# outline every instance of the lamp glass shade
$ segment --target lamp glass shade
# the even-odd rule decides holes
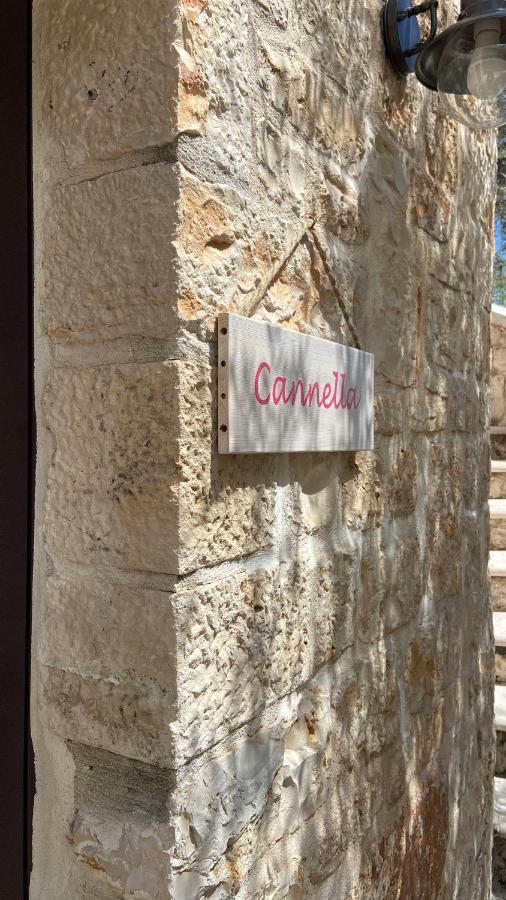
[[[471,128],[477,129],[498,127],[506,123],[506,44],[501,43],[501,29],[499,20],[486,20],[475,25],[474,30],[457,31],[446,44],[440,56],[437,71],[437,88],[447,112],[454,118]]]

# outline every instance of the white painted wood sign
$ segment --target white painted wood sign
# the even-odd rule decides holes
[[[218,317],[218,444],[220,453],[260,453],[373,449],[374,357],[369,353],[326,340],[306,335],[227,312]]]

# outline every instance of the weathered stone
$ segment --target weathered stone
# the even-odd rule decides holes
[[[49,479],[50,499],[46,521],[48,545],[54,555],[80,562],[95,560],[102,565],[153,572],[174,573],[212,564],[270,545],[273,517],[272,496],[267,473],[260,475],[253,464],[248,468],[234,457],[218,458],[211,405],[210,370],[199,365],[164,361],[157,363],[83,369],[58,369],[45,399],[49,425],[58,445]],[[58,524],[65,508],[66,530],[60,537]],[[276,478],[277,466],[274,462],[270,482]],[[95,453],[89,452],[95,434]]]
[[[496,682],[502,684],[506,684],[506,655],[503,651],[503,648],[496,648],[495,658],[495,662]]]
[[[137,10],[94,2],[37,0],[34,16],[36,375],[38,438],[34,612],[33,727],[38,772],[32,893],[35,900],[103,900],[129,896],[152,900],[281,900],[447,900],[488,896],[492,816],[494,647],[487,578],[488,547],[490,251],[495,163],[494,138],[458,127],[414,78],[400,81],[385,58],[375,2],[150,0]],[[217,453],[216,314],[225,309],[375,353],[375,452],[222,456]],[[498,608],[506,607],[506,587],[494,577],[491,591]],[[452,22],[454,4],[444,1],[439,10],[443,26]],[[506,328],[497,339],[497,369],[506,353]],[[501,398],[494,388],[494,417],[500,416]]]
[[[495,499],[501,499],[506,498],[506,472],[492,472],[490,479],[490,498]]]
[[[63,178],[70,172],[85,173],[87,165],[166,143],[175,134],[174,103],[169,100],[176,95],[178,79],[177,57],[174,48],[175,7],[166,0],[146,0],[141,17],[132,16],[126,8],[109,7],[97,1],[85,8],[76,0],[62,4],[56,0],[43,0],[35,9],[34,33],[35,55],[40,76],[36,81],[37,119],[42,140],[38,145],[39,159],[50,170],[54,180]]]
[[[504,550],[506,547],[506,518],[499,518],[491,517],[490,522],[490,548],[493,550]]]
[[[180,707],[179,734],[183,759],[192,757],[255,716],[309,678],[324,663],[343,653],[355,641],[353,555],[339,555],[330,560],[325,556],[318,562],[302,558],[294,562],[281,562],[270,569],[251,576],[238,576],[189,593],[177,593],[176,625],[178,637],[178,691]]]
[[[94,582],[75,577],[55,576],[49,581],[44,621],[38,653],[42,667],[48,717],[52,725],[63,737],[87,742],[140,759],[173,761],[171,725],[176,715],[176,646],[171,595],[155,591],[135,590],[122,585]]]
[[[63,558],[88,564],[170,573],[177,571],[178,549],[176,488],[177,480],[177,364],[160,362],[154,364],[55,370],[45,398],[47,424],[54,437],[56,448],[48,480],[48,499],[45,525],[49,552]]]
[[[45,210],[44,246],[52,249],[47,254],[41,298],[43,327],[52,339],[62,341],[98,341],[137,337],[148,339],[172,337],[175,331],[175,279],[172,248],[177,190],[177,177],[174,164],[161,163],[130,169],[72,185],[61,185],[52,191]]]
[[[506,611],[506,578],[498,577],[491,577],[491,598],[494,611]]]

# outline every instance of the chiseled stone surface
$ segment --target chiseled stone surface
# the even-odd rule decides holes
[[[102,342],[122,338],[171,338],[176,328],[174,310],[173,236],[170,225],[175,225],[177,175],[173,163],[161,162],[104,175],[99,178],[56,186],[45,203],[45,216],[42,238],[45,263],[40,295],[43,328],[53,340],[67,344],[79,341]]]
[[[135,16],[126,6],[94,0],[85,7],[77,0],[41,0],[35,7],[34,37],[40,76],[35,85],[37,102],[36,121],[39,135],[43,136],[38,163],[45,163],[55,181],[76,176],[85,179],[100,173],[99,163],[162,145],[175,135],[174,105],[167,101],[177,93],[178,76],[174,43],[176,23],[175,4],[162,0],[145,0],[142,15]]]
[[[506,316],[499,311],[493,311],[491,321],[491,377],[490,381],[491,399],[491,424],[497,426],[502,426],[506,424],[505,386],[506,356]]]
[[[34,613],[33,730],[37,767],[32,900],[229,900],[448,900],[489,896],[492,808],[494,652],[488,582],[490,252],[495,162],[494,137],[468,132],[447,118],[437,99],[411,79],[401,83],[384,58],[376,0],[342,4],[318,0],[150,0],[135,10],[115,3],[36,0],[34,18],[36,373],[38,436]],[[216,431],[216,314],[225,309],[374,352],[376,450],[356,453],[218,456]],[[502,421],[501,389],[492,381],[492,418]],[[454,3],[440,2],[441,24],[453,21]]]

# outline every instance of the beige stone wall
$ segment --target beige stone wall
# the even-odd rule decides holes
[[[496,426],[506,426],[506,385],[505,381],[506,363],[506,311],[499,307],[494,307],[491,318],[491,425]]]
[[[144,0],[143,4],[37,0],[34,17],[36,273],[36,352],[38,439],[33,705],[37,773],[33,900],[212,899],[479,900],[488,896],[491,819],[493,659],[487,579],[489,296],[495,139],[467,132],[444,117],[437,99],[412,81],[400,82],[385,61],[379,27],[381,0]],[[219,458],[216,451],[215,314],[225,308],[369,350],[376,356],[376,452]],[[451,4],[442,2],[441,19],[448,22]]]

